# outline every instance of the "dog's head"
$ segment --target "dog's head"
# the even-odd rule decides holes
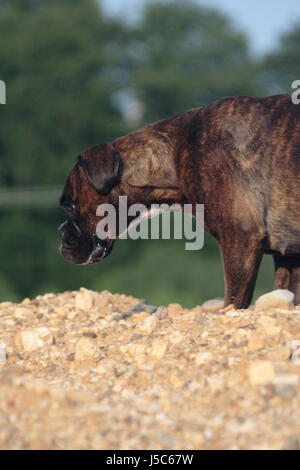
[[[123,157],[122,159],[118,150],[110,143],[92,147],[83,152],[68,176],[60,203],[67,216],[67,221],[60,226],[58,231],[62,241],[61,253],[67,260],[76,264],[92,264],[104,258],[111,252],[115,238],[119,237],[119,218],[116,216],[114,231],[105,230],[99,239],[98,225],[105,222],[103,215],[97,215],[99,206],[103,208],[105,204],[111,204],[118,214],[119,210],[119,194],[126,189],[133,202],[138,202],[146,205],[152,199],[161,198],[165,200],[171,199],[178,191],[176,171],[173,159],[168,144],[147,134],[147,129],[143,134],[129,135],[123,143],[123,147],[118,144]],[[127,224],[130,224],[133,218],[127,217]],[[153,191],[157,189],[158,193],[154,195]],[[122,191],[119,190],[122,182]]]
[[[69,174],[60,201],[61,205],[67,216],[67,221],[62,224],[58,230],[61,241],[61,254],[69,261],[76,264],[93,264],[104,258],[111,252],[114,241],[108,237],[100,240],[96,235],[96,226],[99,219],[96,215],[97,207],[102,204],[112,203],[112,193],[119,186],[122,167],[121,157],[112,144],[104,144],[89,148],[78,157],[78,161]]]

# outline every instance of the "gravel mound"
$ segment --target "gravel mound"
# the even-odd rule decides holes
[[[295,307],[282,294],[276,307],[276,291],[264,304],[266,309],[251,307],[247,310],[237,311],[230,306],[224,309],[220,298],[189,310],[175,304],[159,307],[148,305],[146,301],[123,295],[113,295],[106,291],[98,293],[81,288],[80,291],[40,296],[33,300],[26,299],[20,304],[0,303],[0,449],[297,449],[300,445],[300,307]]]

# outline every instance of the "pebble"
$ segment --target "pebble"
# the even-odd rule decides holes
[[[76,361],[80,361],[93,358],[96,354],[97,350],[97,348],[93,341],[88,338],[84,337],[78,340],[76,344],[75,351],[75,359]]]
[[[87,290],[83,290],[83,291],[78,292],[75,297],[75,305],[76,309],[82,310],[86,312],[90,310],[92,308],[93,304],[93,298],[92,294],[88,291]]]
[[[294,364],[296,365],[300,365],[300,348],[296,350],[292,353],[292,355],[291,359]]]
[[[158,320],[154,315],[148,317],[144,320],[138,322],[137,324],[137,328],[141,334],[148,335],[149,335],[157,328],[158,324]]]
[[[179,331],[174,331],[176,332],[171,333],[169,337],[169,339],[170,343],[174,344],[178,344],[182,342],[184,337],[183,336]]]
[[[136,357],[141,355],[144,354],[147,347],[147,345],[140,343],[130,343],[127,348],[127,351],[132,357]]]
[[[263,338],[261,337],[251,337],[248,341],[247,347],[248,351],[256,351],[264,348],[265,343]]]
[[[275,362],[278,361],[282,361],[290,359],[291,355],[291,351],[289,347],[279,347],[279,348],[272,351],[268,354],[268,359]]]
[[[165,356],[167,349],[168,345],[167,341],[162,340],[158,338],[154,340],[152,344],[151,357],[155,359],[161,359]]]
[[[168,317],[168,309],[165,307],[159,307],[156,312],[155,314],[158,319],[158,320],[162,320]]]
[[[48,328],[44,327],[37,327],[39,328],[22,330],[17,333],[15,337],[15,344],[18,351],[30,352],[53,344],[54,340],[52,333]]]
[[[14,317],[19,320],[23,320],[28,319],[33,317],[33,313],[30,309],[21,307],[20,307],[16,309],[14,313]]]
[[[224,308],[224,299],[222,298],[216,298],[207,301],[203,303],[202,308],[204,312],[209,313],[214,313]]]
[[[276,308],[288,308],[291,306],[295,296],[293,293],[287,290],[276,290],[261,296],[258,298],[255,304],[255,312],[266,311]]]
[[[283,374],[279,375],[276,375],[273,380],[273,384],[276,385],[298,385],[300,380],[298,374]]]
[[[277,320],[274,318],[266,316],[260,316],[257,321],[257,325],[258,329],[262,331],[265,335],[269,336],[273,336],[278,335],[281,331],[282,329]]]
[[[158,308],[157,306],[149,305],[150,304],[145,304],[144,307],[144,311],[145,311],[150,314],[152,314],[156,312]]]
[[[272,362],[266,361],[260,361],[250,365],[248,372],[248,378],[250,382],[251,385],[260,385],[272,382],[273,379],[275,374],[274,368]]]
[[[206,364],[207,363],[212,359],[212,353],[209,351],[202,351],[204,352],[200,352],[196,355],[195,362],[197,366]]]
[[[295,396],[297,392],[296,388],[292,385],[288,384],[285,384],[281,385],[277,385],[274,390],[275,394],[279,396],[285,400],[290,400]]]

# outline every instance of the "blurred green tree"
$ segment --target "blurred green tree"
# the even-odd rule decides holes
[[[115,46],[119,50],[119,41],[124,29],[118,21],[105,18],[94,0],[12,0],[8,2],[0,1],[0,19],[1,41],[0,51],[1,79],[7,83],[7,104],[0,107],[0,150],[1,160],[0,187],[5,188],[49,185],[62,187],[67,174],[81,150],[93,144],[112,139],[127,130],[119,110],[112,104],[112,96],[116,89],[109,76],[117,66],[113,52]],[[1,298],[19,298],[49,289],[56,290],[72,286],[72,279],[75,285],[88,283],[94,274],[90,272],[84,282],[79,271],[60,260],[56,228],[63,215],[58,209],[46,209],[1,210],[0,256],[2,263],[0,290]]]
[[[258,95],[264,93],[257,82],[257,62],[250,56],[247,40],[244,34],[236,29],[229,18],[216,10],[202,6],[191,0],[175,0],[162,3],[155,1],[146,3],[141,21],[132,30],[132,41],[127,51],[127,67],[131,71],[129,84],[145,107],[144,122],[150,122],[174,115],[190,108],[206,105],[219,98],[232,95]]]
[[[111,140],[142,124],[173,115],[189,108],[207,104],[221,96],[242,94],[259,95],[262,89],[257,79],[259,67],[256,61],[250,57],[246,39],[225,16],[212,9],[202,7],[191,1],[149,2],[137,24],[128,24],[120,18],[107,18],[95,0],[0,0],[0,26],[1,34],[0,57],[0,78],[7,83],[7,104],[0,107],[0,189],[28,186],[62,186],[67,174],[81,150],[91,145]],[[222,269],[216,242],[207,237],[204,250],[199,253],[184,251],[184,240],[119,241],[108,259],[102,264],[91,267],[79,267],[68,264],[59,256],[56,229],[64,217],[59,209],[37,209],[0,210],[0,254],[1,262],[0,285],[0,300],[14,300],[46,292],[77,288],[81,285],[98,290],[105,289],[147,298],[154,303],[179,302],[187,306],[199,303],[206,299],[223,293]],[[137,113],[135,120],[126,120],[126,106],[134,98],[144,111],[144,115]],[[268,281],[263,278],[261,285],[267,290]]]
[[[268,93],[272,94],[281,93],[292,93],[291,85],[294,80],[300,80],[300,63],[299,59],[300,55],[300,22],[297,22],[281,37],[279,47],[263,58],[260,76],[261,83]]]

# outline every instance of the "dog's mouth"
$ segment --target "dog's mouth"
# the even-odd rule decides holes
[[[87,265],[94,264],[95,264],[101,260],[105,259],[111,252],[112,250],[113,243],[108,243],[110,242],[100,240],[97,236],[93,236],[93,249],[86,262],[81,264]]]
[[[73,227],[74,223],[69,221],[68,221],[58,228],[59,234],[62,241],[60,251],[63,257],[68,261],[74,264],[81,265],[92,265],[106,258],[111,253],[113,246],[113,241],[100,239],[95,235],[86,235]]]

